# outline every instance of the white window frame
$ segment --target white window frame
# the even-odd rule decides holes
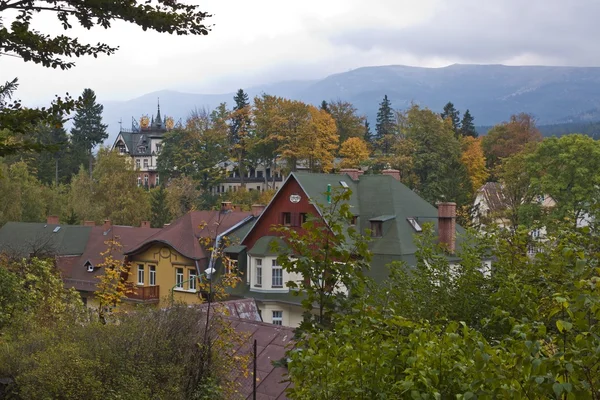
[[[159,174],[156,174],[155,181],[155,186],[159,186],[159,180],[160,182],[159,178]]]
[[[156,286],[156,266],[154,265],[150,265],[149,268],[149,285],[152,286]]]
[[[176,275],[176,289],[183,289],[184,273],[184,269],[182,268],[177,268],[175,269]]]
[[[148,174],[145,174],[144,177],[144,184],[146,187],[149,186],[149,178]]]
[[[194,291],[194,293],[197,289],[197,274],[196,270],[192,269],[189,269],[188,276],[189,281],[188,282],[188,290],[190,291]]]
[[[137,285],[141,285],[142,286],[144,285],[145,277],[145,268],[144,264],[138,264],[137,269]]]
[[[255,261],[256,276],[255,277],[255,286],[257,286],[261,287],[262,285],[262,259],[258,257]]]
[[[281,310],[272,310],[272,324],[282,326],[283,324],[283,311]]]
[[[283,271],[282,266],[281,266],[277,264],[277,259],[273,259],[272,262],[272,275],[271,286],[274,288],[283,288]],[[277,277],[278,281],[276,283],[276,279]],[[276,276],[276,272],[277,270],[277,274]]]
[[[143,162],[143,166],[146,170],[149,166],[149,164],[148,159],[144,159]]]
[[[140,159],[136,159],[136,169],[139,170],[141,169],[141,163]]]

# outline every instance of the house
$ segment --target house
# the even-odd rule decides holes
[[[273,229],[273,225],[286,225],[299,228],[306,215],[311,214],[317,216],[321,214],[317,204],[327,204],[327,188],[351,188],[352,194],[349,203],[354,216],[353,223],[363,232],[370,228],[373,237],[369,246],[373,256],[371,268],[368,274],[377,281],[382,281],[389,275],[386,265],[394,261],[403,261],[410,265],[415,265],[417,248],[413,236],[422,232],[422,224],[428,222],[433,223],[435,232],[451,254],[455,253],[457,247],[456,234],[464,231],[456,223],[456,205],[452,203],[441,203],[437,209],[400,182],[400,175],[398,170],[385,170],[379,175],[363,175],[357,169],[343,169],[340,174],[323,174],[300,172],[292,172],[269,204],[244,237],[239,245],[225,250],[238,260],[245,279],[244,285],[235,289],[234,295],[254,298],[257,302],[264,321],[286,326],[297,326],[302,320],[302,311],[298,299],[286,286],[287,281],[303,279],[283,270],[277,262],[277,255],[272,249],[271,242],[282,240]]]
[[[138,185],[148,187],[158,186],[160,183],[160,179],[157,168],[157,164],[158,156],[161,151],[163,137],[166,132],[173,128],[172,119],[168,117],[161,117],[160,105],[158,105],[156,117],[152,116],[151,121],[146,117],[142,117],[139,124],[133,119],[131,129],[121,128],[112,146],[112,150],[116,150],[121,154],[129,156],[136,170],[139,171],[138,178]]]
[[[248,190],[252,190],[263,191],[271,189],[279,189],[285,178],[281,171],[281,167],[278,162],[274,167],[268,167],[261,163],[255,166],[247,166],[245,171],[243,180],[245,185]],[[225,177],[222,182],[210,189],[213,194],[217,194],[240,190],[242,182],[237,166],[237,162],[229,160],[218,164],[218,167],[225,171]]]

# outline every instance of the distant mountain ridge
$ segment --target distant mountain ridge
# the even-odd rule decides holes
[[[468,108],[475,119],[475,124],[479,126],[493,125],[509,118],[511,114],[522,112],[532,113],[541,125],[588,122],[600,120],[600,67],[507,66],[499,65],[469,65],[455,64],[441,68],[427,68],[396,65],[365,67],[328,76],[323,79],[310,81],[287,81],[258,86],[245,89],[251,98],[264,92],[270,94],[303,101],[317,105],[323,100],[344,100],[353,103],[362,115],[366,115],[374,126],[378,105],[386,93],[395,109],[405,109],[413,102],[440,112],[446,102],[451,101],[463,112]],[[217,94],[196,94],[165,90],[151,93],[128,101],[105,101],[104,122],[109,124],[110,144],[118,132],[118,121],[122,120],[124,128],[130,126],[132,117],[138,120],[141,115],[156,113],[157,98],[160,98],[161,112],[176,119],[185,118],[192,109],[205,107],[212,109],[222,102],[233,103],[233,93]]]

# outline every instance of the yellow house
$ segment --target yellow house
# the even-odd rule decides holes
[[[255,217],[249,212],[233,211],[226,205],[219,211],[194,211],[190,212],[125,252],[126,261],[131,266],[126,280],[134,292],[127,295],[130,301],[136,303],[157,303],[162,306],[172,301],[180,301],[191,304],[203,302],[199,289],[200,279],[206,279],[213,273],[220,274],[215,265],[210,265],[211,254],[199,241],[209,239],[211,245],[253,221]]]

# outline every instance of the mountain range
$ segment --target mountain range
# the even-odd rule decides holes
[[[475,124],[479,126],[489,126],[509,119],[510,115],[521,112],[533,113],[540,125],[595,121],[600,119],[600,67],[509,66],[499,65],[467,65],[455,64],[441,68],[427,68],[396,65],[366,67],[331,75],[319,80],[293,80],[252,87],[244,89],[251,98],[262,93],[280,96],[317,105],[321,102],[340,99],[353,103],[361,115],[366,115],[374,128],[378,106],[384,95],[388,95],[395,109],[407,109],[413,102],[439,112],[448,101],[452,101],[457,109],[463,112],[468,108],[475,119]],[[176,120],[183,119],[195,108],[213,108],[222,102],[233,103],[233,93],[213,94],[197,94],[166,90],[147,94],[127,101],[104,101],[104,122],[109,124],[110,137],[108,142],[112,143],[119,129],[119,120],[124,127],[129,129],[132,117],[138,120],[143,113],[150,116],[156,113],[157,99],[160,98],[161,114],[171,116]]]

